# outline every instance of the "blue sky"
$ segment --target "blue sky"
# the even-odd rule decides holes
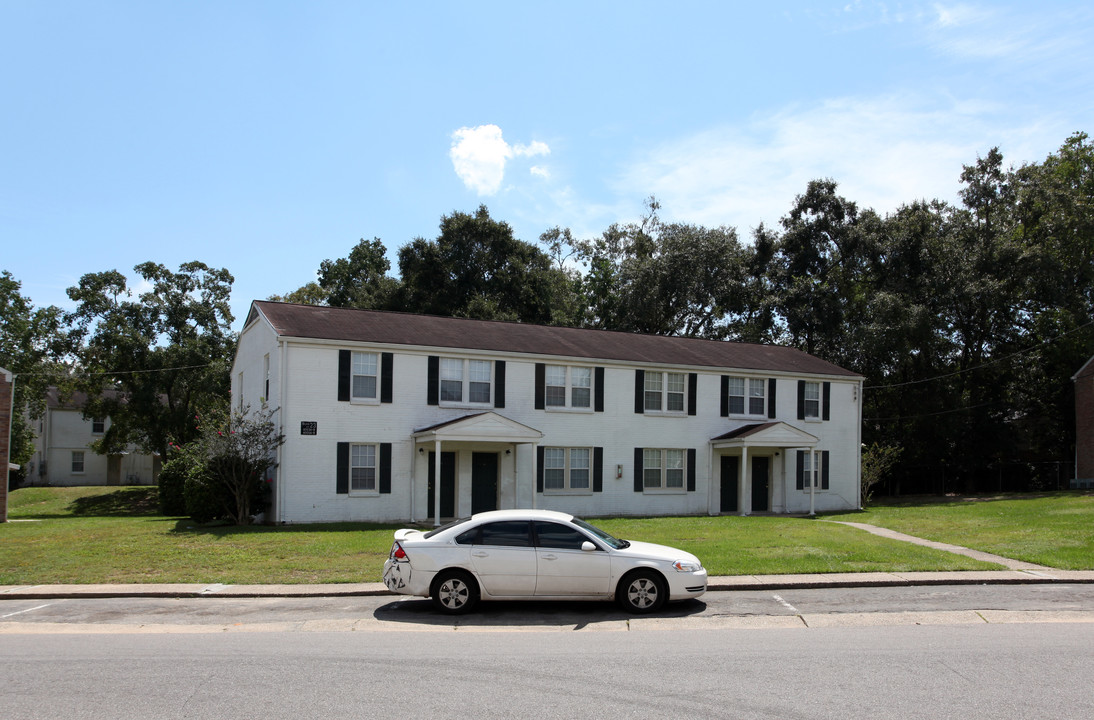
[[[149,259],[172,268],[191,259],[231,270],[237,330],[251,300],[294,289],[312,280],[322,259],[345,257],[360,238],[382,238],[396,271],[395,252],[414,237],[436,238],[441,215],[485,205],[527,242],[557,224],[584,238],[641,216],[644,198],[656,195],[663,219],[736,228],[744,240],[760,222],[775,225],[812,178],[833,177],[846,197],[884,213],[922,197],[955,201],[961,168],[997,145],[1010,165],[1041,161],[1075,131],[1094,131],[1094,6],[1084,2],[621,2],[199,2],[40,2],[0,0],[0,268],[12,272],[35,305],[71,306],[64,292],[84,273],[117,269],[133,278],[132,267]]]

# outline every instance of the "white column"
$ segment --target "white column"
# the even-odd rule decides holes
[[[810,516],[815,516],[815,490],[817,473],[816,470],[816,456],[815,447],[809,448],[810,456],[810,472],[807,481],[809,482],[810,494]]]
[[[441,441],[435,438],[434,481],[434,527],[440,527],[441,488]]]
[[[537,509],[537,493],[538,461],[538,443],[534,442],[531,445],[531,461],[532,469],[530,487],[532,498],[531,505],[532,509]],[[519,492],[519,484],[518,489]],[[519,506],[519,498],[518,503]]]
[[[748,516],[751,512],[751,495],[745,492],[748,462],[748,447],[742,444],[742,450],[738,481],[738,500],[739,514],[742,516]]]

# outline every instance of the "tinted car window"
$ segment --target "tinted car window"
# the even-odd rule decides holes
[[[479,534],[480,528],[477,527],[470,530],[465,531],[457,536],[454,541],[458,544],[478,544],[479,540]]]
[[[481,545],[531,547],[530,526],[527,521],[504,521],[486,524],[481,527]]]
[[[582,544],[590,539],[575,528],[552,522],[537,521],[535,525],[539,547],[566,549],[581,549]]]

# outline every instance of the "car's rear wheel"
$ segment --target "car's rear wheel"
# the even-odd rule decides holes
[[[667,589],[664,581],[660,574],[651,570],[639,570],[626,575],[617,587],[617,600],[622,607],[629,612],[638,614],[655,612],[663,606],[667,600]]]
[[[471,575],[463,571],[455,570],[449,570],[440,572],[434,581],[431,596],[435,606],[443,612],[450,614],[462,614],[470,611],[479,601],[479,588]]]

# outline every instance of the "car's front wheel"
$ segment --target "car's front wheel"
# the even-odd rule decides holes
[[[434,581],[431,595],[434,605],[443,612],[450,614],[462,614],[470,611],[479,601],[479,591],[475,580],[466,572],[457,570],[441,571]]]
[[[617,600],[622,607],[629,612],[638,614],[655,612],[662,607],[667,600],[667,589],[664,581],[660,574],[651,570],[638,570],[624,577],[617,589]]]

